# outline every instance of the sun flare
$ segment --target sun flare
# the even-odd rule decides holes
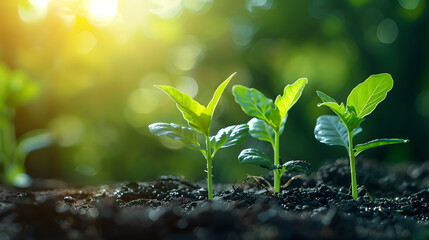
[[[85,0],[84,3],[85,9],[88,11],[89,15],[89,20],[93,21],[94,23],[104,25],[108,24],[114,20],[117,14],[118,6],[117,0]]]

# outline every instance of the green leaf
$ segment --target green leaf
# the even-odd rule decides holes
[[[317,120],[316,125],[314,131],[315,138],[322,143],[332,146],[335,145],[344,146],[347,150],[349,152],[348,132],[347,129],[338,116],[330,115],[321,115]],[[354,136],[361,132],[362,128],[358,127],[353,132],[353,136]]]
[[[184,119],[188,122],[191,127],[207,136],[209,136],[211,120],[215,109],[219,100],[227,85],[236,73],[234,73],[223,82],[219,85],[207,107],[202,105],[193,99],[188,95],[170,86],[155,85],[155,87],[159,88],[170,96],[172,100],[176,102],[178,109],[182,112]]]
[[[282,168],[285,170],[281,172],[288,171],[288,172],[292,171],[295,171],[304,173],[308,173],[308,170],[309,172],[311,166],[308,162],[300,160],[292,160],[294,161],[289,161],[282,165]]]
[[[224,128],[218,131],[218,132],[215,136],[211,136],[210,139],[211,146],[213,151],[212,150],[213,155],[218,149],[233,146],[240,144],[245,141],[248,136],[249,126],[246,124],[242,124],[240,125],[235,125]]]
[[[393,138],[389,139],[385,138],[386,139],[378,139],[370,141],[366,143],[356,145],[354,149],[356,156],[360,153],[364,151],[369,149],[386,145],[397,144],[402,143],[406,143],[410,141],[407,139],[403,139]]]
[[[272,100],[264,96],[261,92],[256,89],[252,88],[248,88],[240,85],[234,85],[233,89],[233,93],[235,100],[241,107],[244,112],[250,116],[258,118],[265,121],[272,126],[272,118],[276,117],[276,116],[280,117],[278,110],[275,107]]]
[[[214,94],[206,109],[205,110],[206,114],[210,115],[208,116],[213,116],[214,111],[219,100],[226,87],[230,81],[235,75],[237,73],[233,73],[221,84],[219,85]]]
[[[253,118],[247,123],[249,126],[249,134],[253,137],[263,141],[266,141],[274,145],[274,136],[275,134],[272,128],[269,124],[262,120],[257,118]]]
[[[316,91],[316,92],[319,97],[324,103],[329,102],[333,102],[338,104],[333,98],[324,93],[320,91]]]
[[[193,99],[187,94],[183,93],[171,86],[167,86],[155,85],[155,86],[163,91],[170,96],[173,101],[176,102],[178,109],[182,112],[184,119],[188,122],[191,127],[207,136],[209,135],[210,126],[211,120],[211,116],[206,113],[205,107]]]
[[[238,157],[239,162],[242,163],[258,165],[264,168],[271,170],[277,169],[277,168],[270,160],[267,156],[258,150],[253,148],[249,148],[243,150]]]
[[[358,118],[356,115],[356,113],[353,108],[351,108],[347,107],[346,114],[345,114],[343,122],[344,122],[349,130],[354,130],[359,127],[359,125],[366,119],[362,118]]]
[[[338,103],[334,102],[324,102],[317,105],[320,107],[321,106],[326,106],[330,108],[341,120],[347,127],[351,131],[359,127],[359,125],[365,120],[362,118],[357,118],[356,114],[353,109],[347,108],[347,110],[343,103],[340,104],[342,105],[338,105]]]
[[[308,82],[307,78],[300,78],[291,85],[287,85],[284,89],[284,91],[283,96],[278,96],[275,101],[275,104],[280,114],[280,119],[284,119],[287,113],[293,105],[297,102],[300,97],[305,86]]]
[[[264,121],[257,118],[253,118],[247,123],[249,126],[249,134],[253,137],[263,141],[266,141],[274,145],[275,132],[274,131],[270,125]],[[285,124],[287,120],[288,115],[287,113],[284,119],[283,118],[282,124],[280,128],[279,134],[282,134]]]
[[[180,126],[173,123],[155,123],[149,125],[149,129],[151,133],[157,136],[161,136],[164,135],[172,139],[180,141],[186,147],[195,150],[203,150],[203,149],[200,145],[197,140],[197,132],[191,128]]]
[[[382,74],[372,75],[368,78],[362,83],[355,87],[350,94],[347,99],[347,106],[355,109],[358,118],[362,118],[371,113],[376,107],[379,103],[385,99],[387,94],[393,87],[393,80],[390,74],[384,73]]]
[[[53,143],[53,138],[51,134],[46,130],[34,130],[29,132],[28,132],[22,136],[21,136],[17,142],[16,148],[15,150],[14,159],[16,163],[24,165],[25,159],[28,154],[32,151],[43,148],[49,146]]]

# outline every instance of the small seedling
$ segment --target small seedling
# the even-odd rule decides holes
[[[214,136],[209,136],[212,117],[217,104],[224,90],[229,82],[235,74],[235,72],[221,84],[216,90],[212,98],[207,107],[203,106],[188,95],[183,93],[172,87],[156,85],[156,87],[160,89],[170,96],[173,101],[177,103],[177,107],[182,113],[184,118],[188,123],[191,128],[177,125],[173,123],[155,123],[148,126],[151,133],[157,136],[164,135],[172,139],[182,142],[184,146],[190,149],[201,151],[207,162],[208,199],[213,200],[212,179],[212,160],[216,153],[219,149],[237,145],[243,142],[248,136],[249,127],[245,124],[230,126],[222,129]],[[202,134],[205,138],[205,147],[202,147],[198,140],[198,135]]]
[[[273,104],[273,100],[266,97],[259,91],[255,89],[237,85],[233,86],[233,93],[235,100],[241,107],[244,112],[253,118],[248,122],[249,128],[249,134],[253,137],[268,142],[272,145],[274,153],[274,161],[271,161],[265,154],[254,148],[249,148],[242,151],[238,157],[239,163],[246,163],[258,165],[269,170],[273,170],[274,174],[274,191],[280,193],[281,176],[287,171],[298,171],[306,173],[309,169],[309,163],[302,161],[289,161],[283,164],[280,163],[279,150],[279,137],[282,133],[286,122],[289,109],[298,101],[305,86],[309,81],[305,78],[301,78],[291,85],[285,86],[283,96],[279,95]]]
[[[34,82],[29,80],[27,76],[22,72],[8,70],[5,66],[0,64],[0,166],[3,171],[1,178],[5,183],[19,187],[28,187],[31,183],[31,178],[25,173],[25,159],[29,152],[48,146],[52,143],[52,136],[45,130],[34,130],[27,133],[16,139],[15,132],[14,119],[16,107],[30,101],[37,96],[39,86]]]
[[[319,91],[316,92],[323,102],[317,106],[327,106],[338,116],[332,115],[323,115],[318,118],[314,131],[315,138],[322,143],[329,145],[337,145],[344,146],[349,154],[351,173],[352,199],[357,200],[357,188],[355,164],[355,157],[366,150],[380,146],[408,142],[409,140],[396,138],[386,139],[378,139],[354,146],[353,143],[353,137],[362,131],[360,124],[364,121],[364,117],[368,115],[375,109],[378,104],[386,98],[387,94],[393,87],[393,80],[390,74],[384,73],[382,74],[372,75],[352,90],[347,99],[347,105],[337,103],[334,99]]]

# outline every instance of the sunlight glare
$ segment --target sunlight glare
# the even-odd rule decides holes
[[[117,0],[85,0],[84,2],[84,6],[85,8],[88,12],[90,16],[88,18],[93,24],[98,25],[106,25],[112,22],[115,18],[117,14],[117,10],[118,6]]]
[[[50,1],[51,0],[30,0],[30,1],[26,3],[21,1],[18,5],[18,13],[21,20],[27,23],[34,23],[38,22],[42,20],[46,17]]]

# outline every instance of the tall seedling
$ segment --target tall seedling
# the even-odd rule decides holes
[[[279,151],[279,137],[283,131],[289,109],[298,101],[305,86],[309,81],[305,78],[300,78],[295,83],[285,86],[283,96],[279,95],[274,102],[255,89],[237,85],[233,86],[233,93],[235,100],[241,107],[244,112],[253,118],[248,122],[249,128],[249,134],[253,137],[271,143],[274,153],[274,161],[271,161],[265,154],[254,148],[245,149],[240,153],[239,158],[240,163],[246,163],[258,165],[274,171],[274,189],[276,193],[280,192],[281,176],[287,171],[295,170],[296,171],[307,172],[309,168],[309,164],[303,161],[290,161],[284,164],[280,164]]]
[[[235,74],[235,72],[223,82],[216,90],[212,98],[207,107],[203,106],[188,95],[179,91],[171,86],[165,86],[155,85],[160,89],[170,96],[173,101],[176,102],[177,107],[182,113],[184,118],[188,123],[191,128],[177,125],[173,123],[155,123],[148,126],[151,133],[157,136],[164,135],[172,139],[182,142],[186,148],[201,151],[207,162],[207,173],[208,195],[208,199],[213,199],[212,180],[212,160],[216,152],[220,149],[240,144],[248,137],[248,126],[245,124],[230,126],[222,129],[214,136],[210,136],[210,129],[212,117],[217,104],[224,90],[229,82]],[[206,140],[204,148],[198,141],[197,136],[202,134]]]
[[[362,131],[360,124],[364,121],[364,117],[368,115],[375,109],[378,104],[386,98],[387,94],[393,87],[393,80],[390,74],[384,73],[382,74],[372,75],[352,90],[347,99],[347,104],[338,104],[334,99],[319,91],[316,92],[323,102],[317,106],[327,106],[338,116],[330,115],[323,115],[318,118],[314,131],[315,138],[322,143],[329,145],[339,145],[345,147],[349,155],[351,174],[352,197],[355,201],[357,198],[357,188],[355,164],[355,157],[362,152],[369,149],[380,146],[408,142],[408,140],[395,138],[387,139],[378,139],[354,146],[353,143],[353,137]]]

